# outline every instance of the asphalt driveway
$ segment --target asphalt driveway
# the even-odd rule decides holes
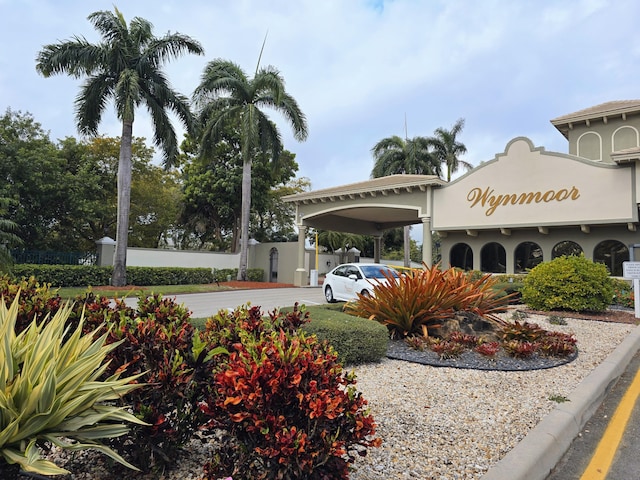
[[[213,315],[222,309],[233,309],[249,302],[253,306],[259,306],[266,313],[280,307],[292,306],[296,303],[308,305],[316,305],[326,303],[321,287],[302,287],[300,288],[285,288],[223,291],[206,293],[187,294],[171,296],[165,295],[169,298],[175,298],[177,303],[185,305],[192,313],[191,318],[205,318]],[[132,305],[137,304],[137,299],[132,299]]]

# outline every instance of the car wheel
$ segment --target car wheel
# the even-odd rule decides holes
[[[325,297],[328,303],[333,303],[336,301],[333,296],[332,288],[329,286],[328,285],[325,289]]]

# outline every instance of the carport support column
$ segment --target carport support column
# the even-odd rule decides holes
[[[422,218],[423,228],[423,241],[422,256],[422,260],[428,267],[432,267],[432,262],[433,256],[432,252],[433,248],[432,236],[431,227],[431,217]]]
[[[374,263],[380,263],[381,252],[382,246],[382,237],[380,236],[374,236]]]
[[[297,268],[294,274],[294,285],[298,287],[306,286],[308,278],[307,273],[305,269],[305,243],[307,227],[303,225],[298,225],[298,249]]]

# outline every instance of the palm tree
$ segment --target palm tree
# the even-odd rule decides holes
[[[13,247],[18,246],[23,244],[22,240],[13,232],[18,232],[18,225],[14,222],[4,217],[7,208],[11,202],[10,198],[0,197],[0,272],[9,270],[13,262],[10,250]]]
[[[440,164],[431,154],[429,140],[424,137],[415,137],[411,139],[403,139],[397,135],[380,140],[372,149],[375,162],[371,175],[374,178],[396,174],[406,174],[441,175]],[[407,268],[410,264],[410,226],[406,225],[404,229],[404,264]]]
[[[87,77],[75,101],[77,128],[82,135],[96,135],[102,115],[109,101],[113,100],[118,118],[122,123],[122,127],[118,171],[118,203],[116,245],[112,283],[116,286],[126,285],[126,256],[130,202],[133,123],[136,109],[143,103],[151,115],[154,129],[154,142],[163,152],[165,169],[174,165],[178,152],[178,146],[175,132],[168,115],[169,111],[175,114],[189,131],[193,127],[188,99],[172,89],[160,66],[165,61],[185,53],[203,54],[203,48],[198,42],[183,34],[169,33],[160,38],[153,36],[151,23],[139,17],[133,18],[128,27],[122,13],[115,7],[115,14],[107,11],[94,12],[87,17],[102,37],[102,43],[92,44],[82,37],[75,37],[71,40],[44,46],[37,56],[37,69],[44,77],[64,73],[77,78]]]
[[[433,149],[433,154],[440,163],[446,166],[447,172],[447,182],[451,181],[451,175],[457,171],[461,166],[467,170],[473,168],[473,165],[460,159],[459,156],[467,152],[466,146],[455,139],[464,126],[464,119],[458,119],[450,131],[441,127],[436,129],[433,136],[428,139],[430,147]]]
[[[194,101],[199,110],[199,123],[202,127],[201,143],[203,156],[210,155],[214,145],[221,138],[226,125],[239,125],[241,140],[240,148],[243,162],[241,196],[242,194],[240,259],[237,280],[247,280],[247,274],[249,226],[251,202],[251,177],[253,156],[257,150],[270,153],[272,162],[276,166],[283,147],[277,127],[261,109],[270,108],[280,113],[291,126],[295,137],[299,141],[304,141],[308,134],[306,120],[295,99],[285,91],[284,79],[273,66],[257,69],[253,78],[249,78],[239,66],[231,61],[217,59],[207,64],[203,73],[201,82],[194,92]]]

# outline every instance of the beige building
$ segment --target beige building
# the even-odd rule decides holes
[[[439,234],[443,265],[493,272],[518,273],[557,256],[582,252],[588,258],[605,263],[614,275],[622,275],[622,262],[629,259],[629,249],[638,242],[638,162],[640,158],[640,100],[610,102],[550,120],[568,142],[568,154],[547,151],[523,136],[511,140],[502,152],[449,184],[433,176],[399,175],[289,196],[285,200],[296,203],[298,226],[303,234],[308,227],[372,235],[376,240],[376,258],[379,262],[380,238],[385,229],[411,224],[422,224],[424,261],[431,263],[431,230]],[[307,285],[308,273],[305,267],[303,235],[299,236],[297,269],[294,278],[297,285]]]

